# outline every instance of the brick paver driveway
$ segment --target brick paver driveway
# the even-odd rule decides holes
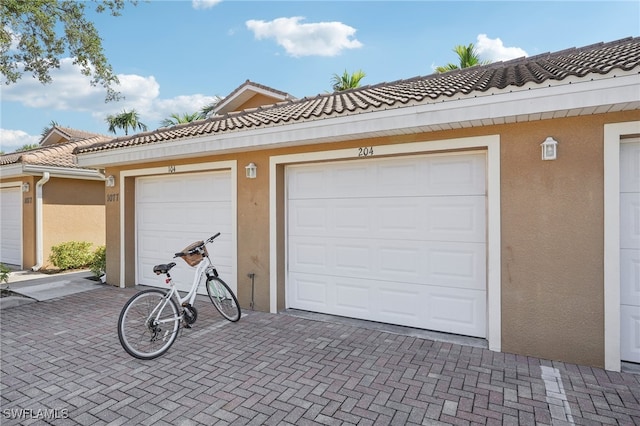
[[[193,329],[186,331],[163,358],[143,362],[127,356],[117,340],[116,323],[120,309],[135,290],[99,286],[95,290],[1,311],[1,424],[145,425],[244,424],[298,425],[510,424],[640,424],[640,376],[493,352],[487,350],[399,335],[350,325],[315,321],[288,315],[251,312],[235,324],[224,321],[205,298],[198,300],[199,318]]]

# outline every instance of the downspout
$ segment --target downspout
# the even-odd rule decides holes
[[[42,178],[36,183],[35,195],[36,195],[35,205],[36,233],[36,259],[37,263],[31,269],[34,271],[38,271],[42,266],[44,261],[43,224],[43,211],[42,192],[42,188],[50,179],[50,172],[43,172]]]

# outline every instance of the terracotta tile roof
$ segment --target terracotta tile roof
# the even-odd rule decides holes
[[[42,147],[27,151],[21,152],[11,153],[0,156],[0,166],[19,163],[33,165],[72,168],[79,168],[75,163],[74,149],[89,146],[105,142],[111,140],[111,137],[101,135],[95,136],[79,140],[75,140]]]
[[[279,95],[285,98],[290,98],[295,99],[293,96],[286,92],[272,88],[268,86],[257,83],[247,79],[244,83],[235,89],[228,95],[223,99],[232,98],[236,94],[244,89],[245,87],[252,86],[265,90],[267,92],[271,92]]]
[[[476,67],[368,86],[350,90],[301,99],[284,101],[277,104],[213,117],[205,120],[118,138],[107,142],[79,148],[77,153],[86,153],[219,133],[280,125],[355,114],[378,110],[398,108],[405,106],[430,103],[448,98],[470,96],[474,93],[482,93],[492,90],[507,90],[511,87],[521,87],[528,84],[539,85],[546,82],[563,80],[572,76],[579,78],[594,74],[606,74],[616,69],[627,71],[640,66],[640,37],[636,37],[549,53]]]
[[[50,130],[56,129],[63,134],[68,137],[69,141],[81,140],[84,139],[92,138],[100,136],[107,136],[99,134],[85,131],[76,129],[58,126],[56,126]]]

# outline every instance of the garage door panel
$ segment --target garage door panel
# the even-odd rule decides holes
[[[395,281],[401,280],[409,283],[427,285],[438,285],[472,289],[485,289],[486,259],[485,245],[481,243],[469,243],[431,242],[371,239],[361,242],[348,239],[305,237],[289,237],[289,271],[313,274],[324,274],[331,273],[342,276]]]
[[[626,305],[621,305],[621,352],[623,360],[635,362],[640,362],[640,310],[638,306]]]
[[[168,202],[180,203],[180,202],[197,200],[205,202],[220,200],[228,200],[230,197],[230,175],[226,174],[198,174],[186,174],[184,175],[172,175],[170,179],[155,179],[139,180],[137,197],[138,201],[164,204]]]
[[[456,333],[485,338],[486,333],[485,316],[486,304],[484,291],[469,291],[452,288],[414,285],[403,283],[324,275],[293,273],[289,277],[292,290],[289,295],[290,303],[300,309],[356,318]]]
[[[313,310],[323,309],[327,304],[328,277],[314,274],[292,274],[291,279],[295,285],[295,289],[291,294],[292,301],[302,309]]]
[[[640,143],[622,143],[620,147],[620,191],[623,193],[638,193],[640,186]]]
[[[392,159],[374,164],[365,160],[357,162],[334,163],[329,167],[324,164],[299,166],[294,176],[290,174],[288,178],[288,196],[289,200],[316,198],[322,199],[378,196],[383,197],[451,195],[484,195],[486,191],[486,180],[484,176],[485,162],[484,155],[461,155],[433,156],[422,157],[421,161],[416,162],[416,157]]]
[[[221,203],[186,202],[182,203],[170,203],[162,204],[150,203],[140,204],[139,219],[145,225],[145,229],[152,229],[160,232],[167,229],[181,229],[185,232],[193,232],[201,234],[202,230],[210,226],[212,219],[217,222],[216,219],[229,223],[228,215],[230,211],[230,203]]]
[[[620,193],[621,215],[620,221],[621,229],[620,245],[622,249],[640,249],[640,192],[634,193]]]
[[[458,289],[441,287],[435,289],[429,298],[429,309],[426,311],[428,315],[428,322],[434,325],[434,328],[442,331],[478,337],[486,337],[486,295],[484,291],[461,291]]]
[[[626,284],[621,287],[621,303],[640,307],[640,250],[630,250],[621,250],[621,282]]]
[[[22,265],[22,195],[20,186],[15,188],[4,188],[0,189],[0,224],[1,228],[0,249],[0,262],[13,265]]]
[[[484,242],[486,238],[486,227],[484,217],[486,209],[485,196],[453,197],[437,196],[439,197],[389,198],[322,199],[290,200],[289,205],[290,210],[288,231],[290,236],[315,236],[322,237],[347,236],[351,238],[369,238],[373,235],[380,238],[397,239],[417,239],[439,241]]]
[[[484,195],[486,191],[485,165],[486,161],[485,157],[481,155],[458,155],[456,156],[435,156],[431,158],[428,176],[428,186],[426,190],[428,194]]]

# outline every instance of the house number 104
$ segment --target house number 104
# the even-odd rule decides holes
[[[358,157],[366,157],[374,155],[373,147],[362,147],[358,148]]]

